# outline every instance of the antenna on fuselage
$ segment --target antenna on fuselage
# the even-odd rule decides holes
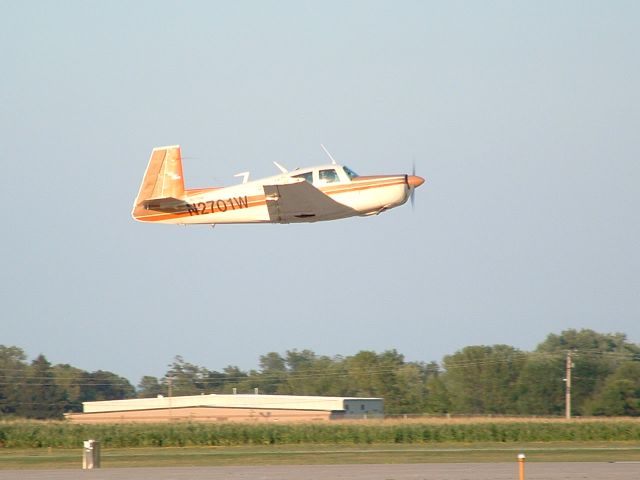
[[[330,153],[325,147],[323,144],[320,144],[320,145],[324,151],[331,160],[334,165],[337,163]]]
[[[244,184],[248,182],[250,172],[248,171],[246,172],[239,173],[234,175],[234,177],[243,177],[243,179],[242,183]]]
[[[288,173],[288,170],[278,163],[279,162],[273,161],[274,165],[283,173]]]

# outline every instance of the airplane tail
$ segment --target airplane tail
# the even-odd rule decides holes
[[[180,146],[170,146],[168,147],[158,147],[153,149],[138,195],[134,203],[132,214],[134,219],[144,221],[144,217],[149,215],[149,209],[162,210],[164,206],[169,206],[183,203],[184,191],[184,182]]]

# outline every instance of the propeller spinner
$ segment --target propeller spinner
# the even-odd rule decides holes
[[[424,183],[425,179],[419,176],[415,176],[415,162],[412,167],[412,174],[406,176],[406,182],[409,187],[410,191],[410,201],[413,210],[415,207],[415,189]]]

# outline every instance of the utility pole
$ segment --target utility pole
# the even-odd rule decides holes
[[[565,380],[566,384],[565,407],[565,416],[567,420],[571,419],[571,371],[573,366],[572,361],[572,355],[571,351],[567,351],[566,362],[566,376]]]
[[[169,415],[170,421],[172,418],[172,396],[173,390],[172,392],[173,382],[173,376],[168,377],[168,385],[169,405]]]

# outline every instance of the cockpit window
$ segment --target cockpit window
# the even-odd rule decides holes
[[[297,175],[294,175],[293,178],[302,178],[306,180],[307,182],[312,183],[313,183],[313,172],[308,172],[306,173],[301,174]]]
[[[321,182],[331,183],[336,182],[339,180],[338,175],[335,169],[328,169],[324,170],[320,170],[319,173],[319,178]]]
[[[343,167],[345,172],[350,179],[352,179],[359,176],[359,175],[352,170],[345,166],[346,167]]]

